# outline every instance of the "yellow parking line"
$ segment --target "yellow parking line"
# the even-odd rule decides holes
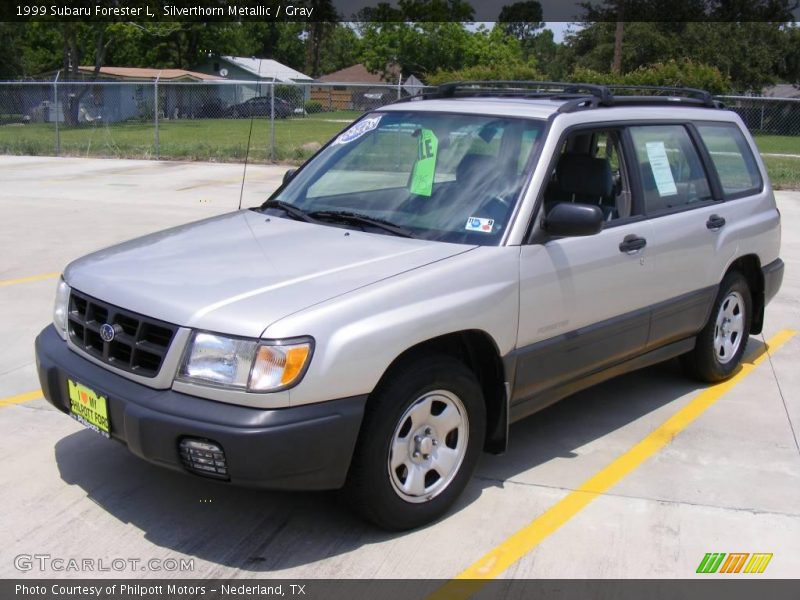
[[[16,279],[4,280],[0,280],[0,287],[5,286],[9,286],[18,284],[38,281],[55,278],[61,274],[58,271],[53,273],[45,273]]]
[[[43,394],[41,390],[37,390],[35,391],[29,392],[6,398],[0,400],[0,407],[4,407],[12,405],[26,402],[43,397]]]
[[[438,589],[430,598],[451,600],[468,598],[482,588],[487,580],[495,578],[531,551],[541,542],[556,531],[596,498],[618,483],[645,461],[664,447],[725,394],[737,385],[768,357],[768,352],[775,352],[798,332],[783,330],[770,339],[767,343],[750,362],[744,362],[736,375],[727,381],[709,387],[629,450],[584,482],[580,486],[517,532],[469,566],[455,578]]]

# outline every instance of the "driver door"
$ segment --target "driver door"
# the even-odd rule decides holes
[[[594,235],[578,237],[553,237],[540,230],[534,234],[533,242],[520,248],[520,311],[516,371],[513,402],[520,404],[516,410],[522,417],[549,402],[547,393],[572,381],[626,360],[643,351],[647,341],[651,307],[657,300],[654,283],[655,274],[647,241],[652,239],[652,226],[631,203],[630,181],[620,141],[620,131],[580,130],[567,137],[558,155],[552,158],[553,174],[539,210],[546,210],[557,202],[597,203],[603,209],[607,219],[601,232]],[[581,171],[571,172],[568,166],[573,163],[581,165]]]

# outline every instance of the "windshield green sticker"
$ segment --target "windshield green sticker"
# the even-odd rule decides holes
[[[413,170],[410,187],[410,192],[413,194],[430,197],[432,193],[438,148],[438,139],[432,130],[428,129],[422,129],[419,136],[418,157]]]

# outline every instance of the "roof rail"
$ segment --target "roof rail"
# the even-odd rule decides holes
[[[635,85],[618,85],[612,84],[606,87],[610,90],[634,91],[639,90],[651,92],[643,97],[662,97],[666,96],[677,99],[684,98],[700,100],[707,107],[715,107],[714,101],[712,96],[709,91],[695,88],[667,86]],[[616,100],[620,99],[615,96]]]
[[[602,102],[610,100],[612,95],[606,86],[591,84],[566,82],[538,81],[488,80],[482,81],[464,81],[441,84],[437,89],[439,96],[444,98],[462,95],[478,95],[492,93],[500,95],[504,94],[525,96],[527,95],[552,97],[566,95],[590,95]]]
[[[680,103],[698,107],[721,108],[725,105],[715,100],[708,91],[694,88],[639,85],[605,85],[574,82],[491,80],[450,82],[439,85],[436,89],[419,95],[399,100],[400,102],[427,99],[440,99],[464,97],[501,97],[542,98],[568,100],[559,108],[559,112],[573,112],[578,110],[619,105],[643,104],[667,104]],[[643,95],[626,94],[625,92],[643,91]],[[615,90],[623,92],[615,95]]]

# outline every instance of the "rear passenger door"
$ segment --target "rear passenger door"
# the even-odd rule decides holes
[[[631,170],[634,175],[634,202],[641,207],[651,226],[651,238],[647,242],[654,271],[655,296],[661,299],[653,308],[648,347],[652,348],[694,335],[705,323],[715,297],[720,277],[736,251],[736,242],[727,234],[732,213],[729,206],[724,203],[707,153],[694,127],[686,124],[644,124],[629,127],[626,138],[636,162]]]

